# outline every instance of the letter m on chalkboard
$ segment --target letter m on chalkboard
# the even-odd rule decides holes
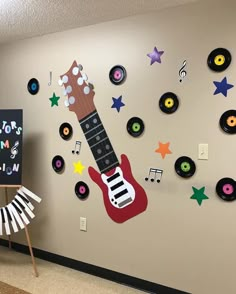
[[[0,112],[0,185],[21,185],[22,179],[22,148],[23,126],[23,111],[20,109],[2,109]]]

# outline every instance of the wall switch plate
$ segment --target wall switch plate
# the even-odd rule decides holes
[[[208,144],[199,144],[198,149],[198,159],[203,160],[208,160]]]
[[[83,231],[87,231],[87,221],[85,217],[80,217],[80,230]]]

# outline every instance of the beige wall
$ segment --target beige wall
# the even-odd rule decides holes
[[[0,108],[24,108],[24,159],[23,184],[42,197],[43,201],[37,208],[37,218],[29,225],[34,247],[120,272],[196,294],[234,294],[236,290],[235,280],[236,260],[235,254],[236,232],[236,212],[235,203],[225,203],[216,196],[215,185],[219,179],[226,176],[235,178],[235,137],[224,134],[218,127],[219,116],[226,110],[235,108],[236,87],[230,90],[227,99],[221,95],[213,96],[214,89],[213,80],[219,81],[226,75],[230,84],[236,84],[236,70],[234,56],[236,51],[235,30],[235,4],[231,1],[203,2],[147,15],[139,16],[22,41],[0,48],[0,74],[1,78],[0,99]],[[95,86],[95,103],[117,155],[124,153],[128,155],[135,178],[146,190],[149,203],[147,211],[122,224],[115,223],[108,217],[103,204],[101,190],[90,180],[87,170],[88,166],[96,166],[89,148],[74,114],[64,107],[62,90],[57,83],[59,76],[67,71],[75,58],[82,66]],[[233,58],[230,68],[222,73],[215,73],[209,70],[206,64],[207,55],[216,47],[224,47],[230,50]],[[175,175],[174,161],[183,154],[195,159],[197,171],[193,178],[185,180]],[[158,105],[159,98],[165,91],[174,91],[180,98],[180,107],[175,114],[168,116],[160,112]],[[145,134],[136,140],[126,133],[126,123],[131,116],[139,116],[145,121]],[[121,86],[113,86],[108,79],[109,68],[119,63],[126,67],[128,75],[127,81]],[[74,185],[79,179],[87,182],[91,190],[88,201],[80,202],[74,194]],[[164,168],[164,174],[160,185],[143,181],[150,167]],[[61,154],[66,160],[66,171],[59,176],[51,169],[51,160],[55,154]],[[71,122],[74,129],[73,139],[68,142],[62,140],[58,133],[59,125],[65,121]],[[192,186],[199,188],[205,186],[209,200],[203,202],[201,207],[194,201],[189,199],[192,194]],[[161,64],[149,65],[150,61],[146,54],[152,51],[154,46],[165,51]],[[26,87],[28,80],[33,77],[39,78],[41,91],[34,97],[29,94]],[[171,142],[170,147],[173,153],[164,159],[154,151],[159,142]],[[199,143],[209,143],[209,161],[198,161],[197,155]],[[179,84],[178,71],[184,59],[188,61],[188,74],[183,84]],[[125,105],[119,114],[112,107],[112,98],[122,95]],[[73,173],[73,161],[80,159],[86,168],[81,176]],[[75,140],[82,140],[82,152],[78,157],[70,153]],[[61,96],[60,107],[50,107],[49,99],[54,91]],[[79,231],[79,216],[87,217],[88,229],[86,233]],[[22,232],[14,236],[15,241],[26,243]],[[50,69],[53,73],[53,86],[47,86]]]

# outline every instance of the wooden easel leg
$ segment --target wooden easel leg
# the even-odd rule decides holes
[[[5,198],[6,206],[9,202],[8,201],[8,194],[7,187],[5,187]],[[8,246],[10,250],[12,248],[11,237],[12,236],[8,235],[8,243],[9,245]]]
[[[30,252],[32,263],[35,275],[37,277],[39,276],[36,266],[35,259],[34,257],[31,243],[28,230],[27,226],[25,226],[25,232],[28,245]]]

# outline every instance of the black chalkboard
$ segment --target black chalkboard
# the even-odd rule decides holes
[[[21,185],[22,175],[22,145],[23,123],[23,111],[20,109],[4,109],[0,111],[0,185]]]

